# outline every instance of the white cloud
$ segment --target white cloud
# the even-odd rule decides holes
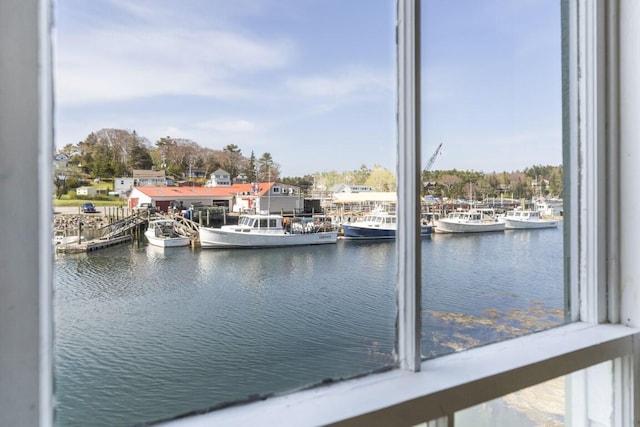
[[[347,26],[330,26],[361,10],[363,2],[301,2],[293,0],[189,0],[181,3],[173,0],[108,0],[79,2],[59,1],[55,32],[56,132],[59,146],[84,139],[91,131],[110,127],[135,130],[153,142],[163,136],[186,138],[216,149],[234,142],[246,151],[267,152],[298,158],[302,147],[332,144],[325,167],[316,151],[308,156],[319,169],[340,167],[335,162],[379,163],[390,155],[372,153],[372,138],[393,142],[395,77],[392,62],[381,63],[379,38],[369,37],[367,31],[379,31],[368,23],[357,19]],[[423,153],[426,157],[440,141],[451,154],[439,157],[438,165],[461,169],[509,169],[518,162],[547,163],[544,158],[561,158],[558,136],[506,135],[516,129],[559,127],[549,117],[557,116],[558,105],[544,91],[522,92],[528,77],[534,73],[548,89],[546,70],[537,67],[501,68],[498,61],[513,62],[513,51],[502,52],[491,59],[454,48],[458,56],[432,49],[426,57],[423,69],[423,114],[426,120]],[[489,10],[484,19],[491,25],[503,25],[508,33],[518,20],[504,18]],[[348,143],[353,150],[372,156],[354,159],[331,155]],[[517,45],[530,56],[536,53],[538,46],[520,41]],[[546,43],[553,36],[535,31],[534,42]],[[393,19],[387,4],[375,13]],[[526,97],[529,102],[512,105],[513,100]],[[335,49],[336,39],[345,43],[344,49]],[[298,159],[289,164],[304,167]],[[476,13],[468,20],[479,21]],[[356,55],[347,55],[351,48]],[[496,66],[487,71],[487,64]]]
[[[239,79],[243,76],[283,67],[288,63],[292,48],[289,42],[282,40],[266,41],[218,30],[194,31],[151,27],[135,29],[112,27],[89,31],[85,34],[62,37],[57,44],[55,78],[57,101],[65,105],[111,100],[131,99],[161,95],[187,95],[208,96],[217,98],[250,97],[250,92]]]
[[[300,77],[291,77],[286,81],[286,85],[292,92],[306,97],[317,98],[359,98],[367,96],[376,95],[393,90],[393,80],[391,74],[386,74],[370,69],[366,69],[358,67],[349,67],[332,72],[327,75],[320,75]]]
[[[257,126],[252,122],[248,120],[242,119],[217,119],[213,120],[201,122],[196,125],[197,127],[213,131],[222,132],[250,132],[256,130]]]

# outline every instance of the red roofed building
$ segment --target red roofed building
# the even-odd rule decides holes
[[[304,210],[304,198],[300,191],[299,187],[274,182],[264,183],[239,183],[228,186],[210,187],[168,187],[144,186],[132,188],[128,201],[129,209],[140,207],[142,203],[150,203],[162,211],[167,212],[169,207],[173,205],[182,206],[186,209],[193,203],[209,206],[219,206],[227,208],[229,212],[245,212],[249,210],[268,211],[276,213],[297,213]]]

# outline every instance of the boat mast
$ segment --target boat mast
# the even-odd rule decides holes
[[[268,214],[270,214],[270,207],[271,189],[270,172],[270,167],[271,166],[267,165],[268,169],[268,181],[270,185],[269,184],[268,197]]]

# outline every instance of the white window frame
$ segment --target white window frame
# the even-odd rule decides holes
[[[640,198],[635,186],[640,180],[640,135],[637,119],[640,115],[640,38],[637,27],[640,22],[640,3],[636,0],[564,0],[561,4],[570,24],[564,33],[565,51],[564,71],[569,83],[565,91],[565,123],[569,123],[565,147],[569,216],[565,218],[566,239],[571,248],[565,259],[565,273],[570,284],[570,325],[425,361],[420,361],[420,262],[417,201],[420,167],[419,0],[398,0],[398,147],[398,346],[399,369],[168,422],[169,426],[256,425],[413,425],[430,420],[439,425],[452,425],[455,412],[558,376],[571,374],[567,391],[567,425],[582,426],[595,421],[599,425],[623,427],[640,424],[640,330],[640,263],[636,257],[640,242]],[[0,425],[30,425],[49,426],[53,425],[52,290],[52,135],[51,0],[3,0],[0,4],[0,186],[0,358]],[[606,404],[588,407],[595,397]]]

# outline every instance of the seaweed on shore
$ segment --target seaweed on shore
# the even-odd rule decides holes
[[[425,326],[423,330],[423,354],[429,358],[467,349],[524,335],[558,326],[563,323],[564,313],[561,308],[545,308],[543,304],[538,302],[533,302],[531,307],[514,309],[503,312],[494,308],[484,310],[484,316],[462,313],[427,310],[423,311],[423,321]]]

